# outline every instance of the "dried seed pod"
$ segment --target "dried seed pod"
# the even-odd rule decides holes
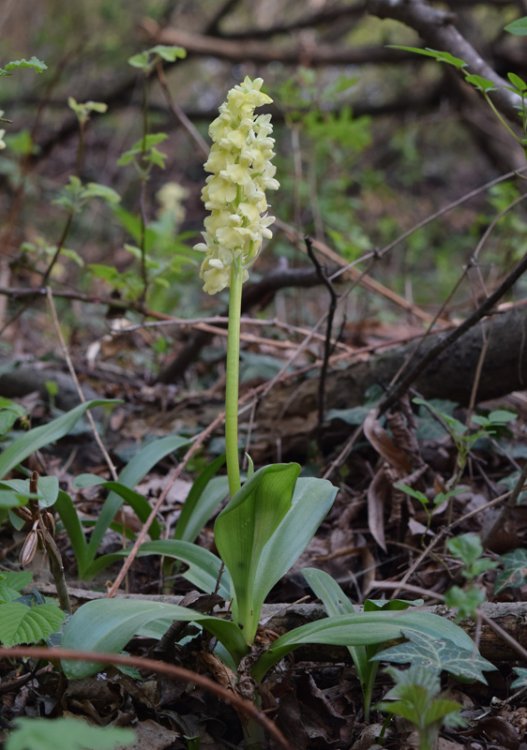
[[[33,560],[37,551],[39,542],[39,535],[37,530],[33,528],[26,537],[21,550],[19,558],[20,563],[23,567],[27,567]]]

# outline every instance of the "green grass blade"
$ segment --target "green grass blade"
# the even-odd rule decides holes
[[[66,492],[60,490],[54,508],[57,512],[65,528],[75,556],[78,570],[78,574],[81,579],[84,577],[88,563],[88,555],[87,544],[84,533],[77,511],[71,498]]]
[[[221,561],[212,553],[206,549],[191,543],[179,540],[158,540],[143,544],[139,549],[138,556],[155,555],[155,554],[176,559],[184,563],[188,568],[180,573],[183,577],[205,593],[216,593],[224,599],[230,599],[230,578],[227,571],[223,569]],[[91,563],[86,572],[86,577],[93,577],[110,565],[129,555],[129,550],[123,550],[117,552],[101,556]]]
[[[46,424],[32,429],[28,432],[15,440],[0,454],[0,478],[4,477],[15,467],[36,451],[62,438],[74,427],[77,422],[88,410],[99,406],[114,405],[122,402],[115,400],[99,399],[85,402],[50,422]]]

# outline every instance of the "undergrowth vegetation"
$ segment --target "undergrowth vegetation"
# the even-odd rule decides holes
[[[166,748],[440,747],[445,738],[478,736],[463,696],[471,692],[484,704],[499,694],[499,729],[486,728],[520,748],[519,730],[506,711],[527,684],[527,651],[506,626],[526,612],[505,609],[525,600],[527,552],[524,545],[525,415],[524,386],[523,327],[513,361],[493,338],[492,316],[522,315],[516,299],[526,264],[523,166],[497,175],[482,168],[463,194],[451,191],[447,170],[462,174],[468,135],[456,129],[446,167],[434,159],[434,128],[374,120],[372,112],[356,113],[353,96],[376,77],[309,66],[268,66],[265,82],[250,63],[226,84],[215,67],[192,78],[196,41],[172,44],[148,18],[142,29],[156,43],[124,58],[108,34],[103,51],[128,75],[110,103],[84,97],[75,80],[62,82],[59,59],[44,62],[35,56],[0,62],[0,134],[4,259],[1,264],[3,305],[0,386],[0,659],[1,741],[6,750],[148,747],[152,731]],[[445,66],[496,121],[506,139],[523,151],[527,144],[527,82],[513,70],[503,80],[457,55],[398,37],[395,24],[382,41],[383,54],[425,58],[424,87]],[[16,116],[24,96],[9,84],[47,76],[46,88],[28,128]],[[67,136],[41,138],[42,118],[58,85]],[[474,359],[447,367],[449,347],[476,331],[466,350]],[[189,116],[179,102],[179,89],[206,103],[207,117]],[[139,117],[112,111],[124,91],[136,93]],[[521,40],[527,33],[526,19],[503,19],[507,35]],[[100,2],[97,11],[111,22],[117,3]],[[44,150],[61,152],[49,167]],[[377,86],[389,90],[392,71]],[[419,174],[426,149],[428,176]]]

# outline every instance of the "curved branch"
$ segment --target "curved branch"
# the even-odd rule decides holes
[[[521,103],[519,97],[509,90],[509,83],[498,74],[458,30],[454,24],[455,16],[454,12],[441,10],[433,7],[423,0],[367,0],[368,13],[383,19],[387,18],[399,21],[417,32],[428,47],[442,51],[446,51],[466,62],[468,70],[491,81],[497,86],[497,90],[492,92],[492,98],[498,108],[514,123],[518,123],[518,107]]]
[[[256,63],[280,62],[284,64],[318,66],[347,64],[351,65],[368,64],[391,64],[405,60],[415,60],[415,55],[393,50],[384,46],[366,46],[359,48],[336,48],[332,45],[316,43],[308,44],[297,43],[293,48],[290,44],[286,46],[271,46],[268,41],[248,40],[233,40],[205,35],[169,27],[162,29],[153,19],[144,19],[140,27],[155,43],[183,46],[191,56],[215,57],[233,62],[243,62],[249,60]]]

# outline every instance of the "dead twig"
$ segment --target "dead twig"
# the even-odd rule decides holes
[[[66,342],[63,336],[55,305],[51,288],[46,288],[47,299],[55,331],[59,340],[61,347],[69,372],[79,396],[80,403],[85,403],[86,399],[83,392],[70,356]],[[117,482],[118,476],[116,468],[99,434],[92,414],[87,410],[86,415],[95,440],[102,454],[107,465],[113,480]]]
[[[317,274],[321,282],[328,290],[330,299],[327,316],[323,359],[319,377],[318,406],[318,420],[319,428],[321,429],[324,421],[325,411],[325,389],[326,377],[332,348],[331,337],[335,312],[337,305],[338,296],[330,280],[324,271],[313,250],[313,244],[311,238],[306,236],[304,240],[308,255],[313,263]]]
[[[292,750],[291,746],[281,732],[271,720],[251,702],[228,690],[207,677],[182,667],[147,658],[101,652],[81,651],[69,649],[34,647],[18,647],[9,648],[0,648],[0,659],[26,658],[56,660],[100,662],[106,664],[126,666],[146,670],[165,675],[172,679],[193,684],[216,696],[239,712],[253,719],[264,728],[267,733],[276,741],[277,745],[285,750]]]

